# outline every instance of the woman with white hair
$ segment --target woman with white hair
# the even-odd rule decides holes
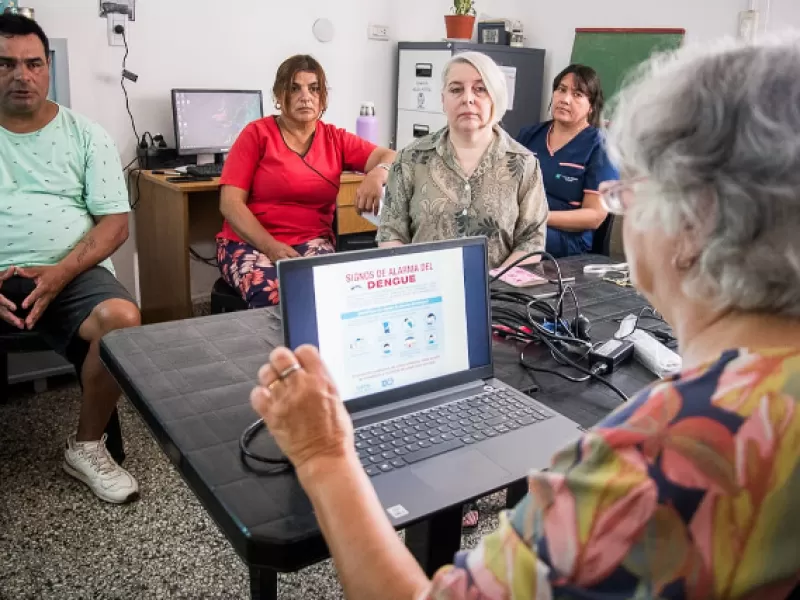
[[[800,126],[800,36],[754,44],[683,50],[651,62],[638,80],[623,91],[609,134],[612,157],[621,168],[621,181],[601,190],[608,210],[624,214],[624,245],[636,285],[669,322],[679,340],[684,371],[649,387],[556,456],[549,471],[531,474],[528,495],[475,550],[457,555],[454,566],[442,569],[430,583],[393,531],[354,450],[351,420],[313,348],[275,350],[251,398],[289,459],[312,502],[349,599],[664,598],[756,598],[768,600],[800,597],[800,522],[796,514],[800,496]],[[275,376],[294,365],[298,369],[285,379]]]
[[[400,152],[390,170],[377,240],[384,247],[481,235],[488,237],[491,268],[502,267],[531,252],[543,250],[548,209],[538,163],[532,155],[497,125],[506,112],[508,101],[505,77],[496,64],[486,55],[474,51],[454,55],[444,68],[442,99],[448,125],[441,130],[418,140]]]

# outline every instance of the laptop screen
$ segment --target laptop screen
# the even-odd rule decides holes
[[[280,264],[280,283],[286,344],[293,349],[305,343],[317,346],[343,399],[347,401],[400,389],[491,365],[491,340],[489,320],[486,245],[484,239],[464,239],[451,242],[411,246],[395,249],[347,253],[309,259],[287,261]]]

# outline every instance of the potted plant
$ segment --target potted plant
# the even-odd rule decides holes
[[[475,10],[473,0],[453,0],[453,14],[447,15],[445,17],[446,30],[448,39],[464,39],[468,40],[472,38],[475,20]]]

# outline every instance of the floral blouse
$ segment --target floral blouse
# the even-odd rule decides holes
[[[800,349],[772,349],[759,351],[734,350],[724,353],[717,361],[654,385],[601,422],[580,440],[557,455],[551,470],[530,475],[528,496],[501,521],[500,527],[474,550],[456,555],[455,566],[440,570],[425,598],[437,600],[478,599],[735,598],[781,599],[800,592],[800,519],[797,514],[800,496]]]
[[[447,128],[418,140],[400,152],[390,171],[377,239],[378,242],[398,241],[405,244],[436,241],[471,236],[484,236],[488,237],[489,259],[492,268],[500,266],[513,251],[525,253],[544,250],[548,209],[538,160],[526,149],[499,127],[495,127],[493,140],[473,174],[468,178],[455,158]]]

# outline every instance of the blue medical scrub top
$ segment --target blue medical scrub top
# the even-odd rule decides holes
[[[547,138],[552,125],[552,120],[538,125],[523,128],[518,135],[518,141],[529,149],[539,160],[548,203],[550,211],[574,210],[582,207],[584,193],[598,193],[601,182],[619,179],[618,171],[611,163],[604,147],[601,130],[590,126],[585,129],[563,147],[554,153],[549,150]],[[546,250],[557,258],[589,252],[592,247],[593,231],[569,232],[547,226]]]

